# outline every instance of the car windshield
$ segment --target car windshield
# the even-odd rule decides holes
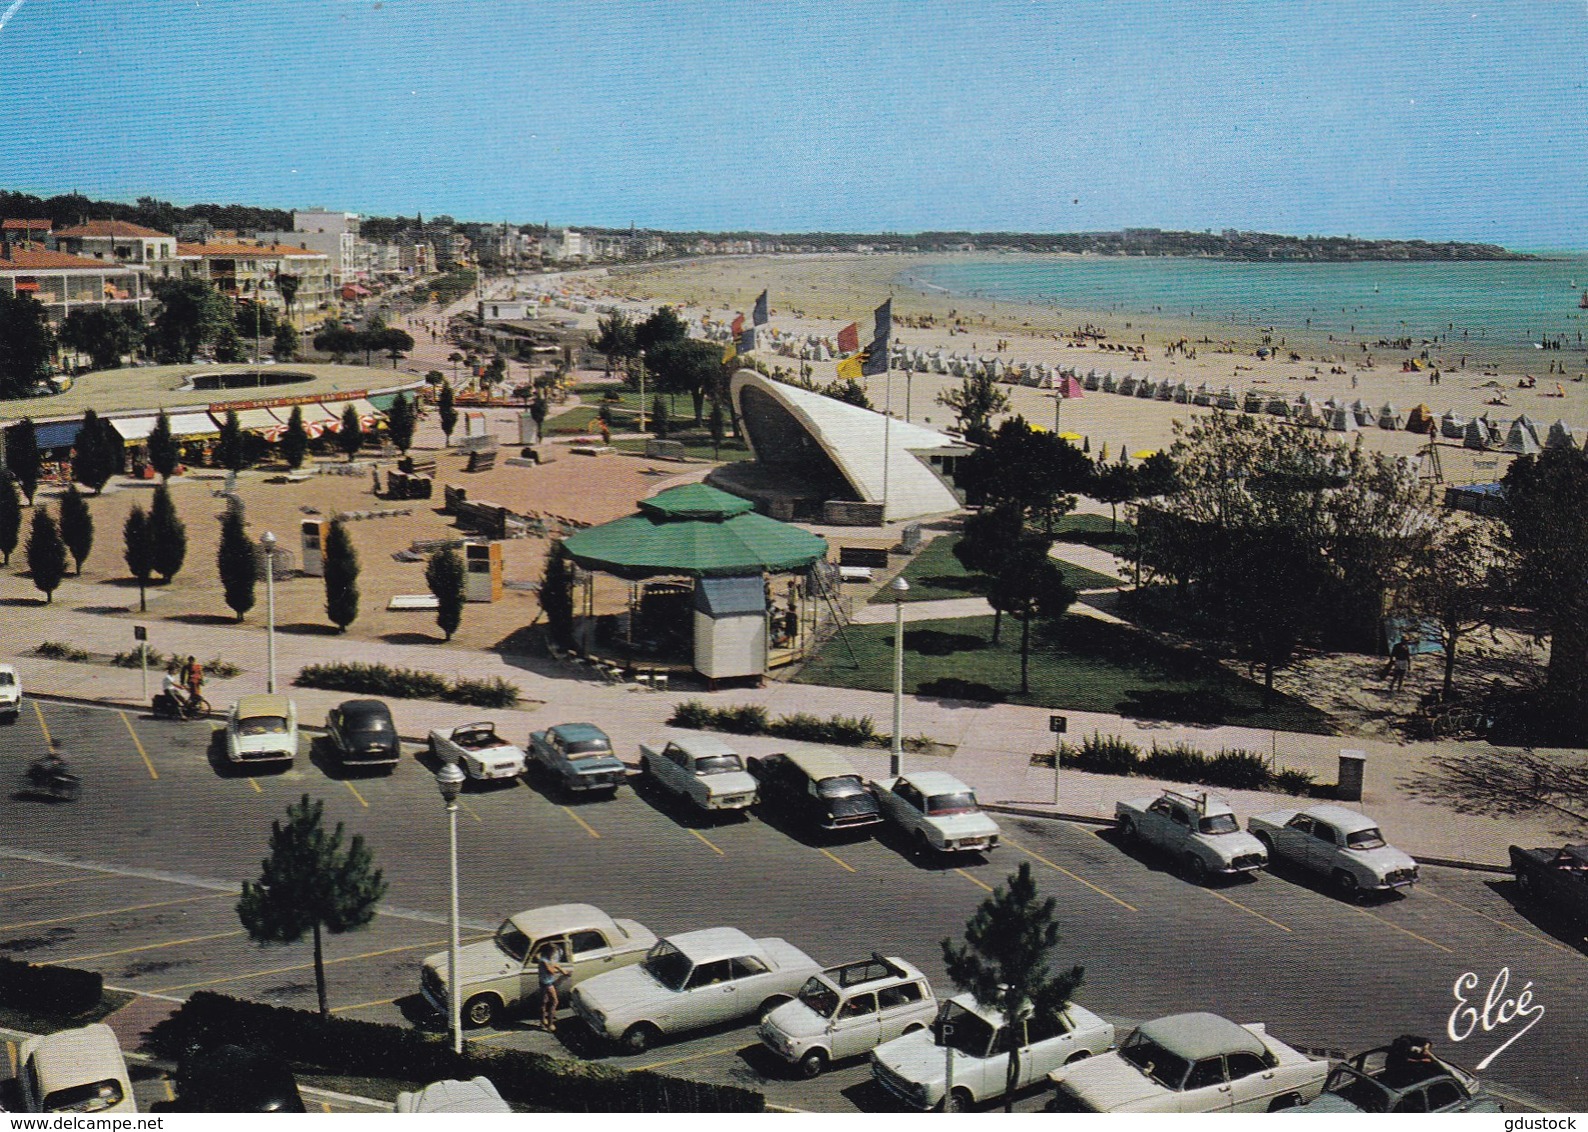
[[[740,771],[744,769],[740,757],[736,754],[723,754],[723,755],[704,757],[696,760],[695,766],[697,775],[709,775]]]
[[[688,957],[667,940],[661,940],[651,948],[643,964],[646,971],[664,987],[676,991],[682,989],[690,973],[692,965]]]
[[[110,1079],[72,1086],[50,1093],[44,1099],[42,1111],[88,1113],[106,1110],[120,1103],[125,1095],[118,1080]]]
[[[838,798],[856,795],[864,792],[864,787],[858,775],[842,775],[821,780],[817,785],[818,794],[825,798]]]
[[[353,717],[349,722],[351,729],[358,732],[383,733],[391,730],[391,726],[388,720],[379,716]]]
[[[527,936],[513,925],[511,920],[505,920],[498,929],[495,938],[496,946],[511,958],[521,963],[526,959],[530,942]]]
[[[1190,1065],[1186,1059],[1165,1049],[1156,1042],[1136,1030],[1131,1033],[1121,1045],[1119,1051],[1121,1058],[1133,1065],[1154,1081],[1170,1089],[1179,1089]]]
[[[506,741],[501,739],[491,728],[476,729],[454,732],[452,738],[455,744],[465,749],[476,750],[497,745],[506,745]]]
[[[276,716],[257,716],[240,719],[238,726],[240,733],[245,736],[255,736],[271,734],[285,734],[288,730],[287,721],[284,717]]]
[[[563,744],[565,752],[571,756],[586,756],[603,755],[610,752],[610,744],[604,739],[591,738],[579,740],[567,741]]]
[[[1325,1091],[1338,1096],[1365,1113],[1383,1113],[1388,1111],[1388,1094],[1382,1086],[1346,1065],[1340,1065],[1333,1070],[1327,1080]]]
[[[975,812],[978,808],[974,793],[968,790],[930,796],[927,801],[926,811],[929,815],[938,816]]]
[[[6,672],[0,672],[0,687],[6,687],[14,685],[15,679],[12,673]]]
[[[826,1019],[832,1017],[839,1003],[839,997],[836,991],[819,978],[811,977],[800,990],[798,996],[799,1001],[819,1017]]]
[[[1384,847],[1386,843],[1379,829],[1375,827],[1357,831],[1347,834],[1346,843],[1349,848],[1366,850]]]
[[[1233,814],[1219,814],[1200,818],[1198,829],[1204,834],[1221,834],[1239,832],[1239,825]]]
[[[984,1019],[953,1002],[945,1004],[934,1024],[934,1037],[938,1046],[947,1045],[959,1052],[973,1057],[982,1058],[987,1056],[994,1034],[993,1027]]]

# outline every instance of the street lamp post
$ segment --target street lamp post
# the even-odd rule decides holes
[[[458,972],[460,943],[457,827],[457,800],[462,788],[465,776],[457,763],[444,763],[436,773],[436,783],[448,812],[449,831],[450,942],[448,956],[448,982],[447,999],[453,1052],[459,1055],[462,1051],[461,995]]]
[[[266,531],[261,539],[266,555],[267,587],[267,693],[275,694],[276,688],[276,671],[274,635],[275,631],[274,570],[274,556],[277,540],[273,532]]]
[[[903,610],[904,598],[910,587],[901,574],[895,577],[890,584],[895,603],[895,643],[893,697],[893,710],[890,775],[897,777],[903,774],[903,754],[902,737],[903,715],[903,665],[904,657],[903,634]]]

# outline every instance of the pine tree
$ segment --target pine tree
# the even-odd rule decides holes
[[[337,434],[337,444],[348,457],[349,463],[354,460],[363,443],[363,433],[361,421],[355,407],[350,404],[344,411],[341,420],[341,427]]]
[[[26,557],[35,587],[45,594],[46,604],[52,602],[53,594],[66,575],[68,553],[56,523],[46,507],[41,505],[33,514],[26,550]]]
[[[148,517],[148,522],[153,551],[153,569],[166,584],[173,580],[184,564],[187,545],[185,525],[178,516],[168,488],[163,484],[155,489]]]
[[[545,570],[539,592],[539,602],[547,621],[548,630],[554,642],[565,649],[573,645],[574,565],[566,549],[563,540],[553,540],[545,561]]]
[[[458,421],[458,413],[455,407],[455,396],[450,382],[443,381],[437,402],[438,420],[445,437],[446,445],[450,446],[451,437]]]
[[[343,632],[358,616],[359,591],[358,586],[359,565],[356,551],[342,521],[333,521],[328,532],[324,562],[324,575],[327,617]]]
[[[140,593],[140,612],[146,610],[146,587],[153,572],[156,555],[152,529],[148,516],[140,504],[134,503],[124,524],[124,559],[133,577],[138,581]]]
[[[120,438],[107,423],[101,421],[94,409],[85,412],[73,450],[72,463],[73,478],[98,494],[110,478],[119,462]]]
[[[449,642],[460,625],[464,599],[464,569],[462,561],[454,549],[446,548],[432,554],[427,564],[425,574],[427,585],[438,601],[437,624]]]
[[[170,421],[163,409],[159,414],[154,426],[147,439],[148,457],[149,463],[165,482],[175,473],[179,463],[179,449],[171,430]]]
[[[221,466],[233,471],[238,471],[247,465],[243,434],[236,411],[229,409],[221,426],[219,438],[214,453],[216,462]]]
[[[309,439],[304,423],[301,406],[295,405],[292,409],[286,428],[281,440],[281,454],[290,468],[296,469],[302,465],[307,454]]]
[[[417,420],[415,409],[412,401],[408,395],[399,393],[393,402],[387,414],[388,433],[394,445],[405,455],[412,444]]]
[[[1085,968],[1078,966],[1056,972],[1049,969],[1059,938],[1055,899],[1040,900],[1029,862],[1021,861],[1016,874],[985,898],[966,926],[963,945],[944,938],[941,946],[947,973],[956,987],[971,994],[981,1007],[997,1012],[1021,1036],[1033,1020],[1045,1022],[1061,1013],[1083,981]],[[1017,1048],[1028,1043],[1020,1039],[1007,1044],[1009,1052],[1004,1100],[1006,1112],[1011,1112],[1018,1069]],[[951,1109],[954,1099],[945,1097],[945,1109]]]
[[[223,518],[221,536],[217,556],[217,565],[226,603],[236,614],[237,621],[241,622],[254,605],[258,561],[254,544],[247,535],[241,511],[229,509]]]
[[[8,566],[11,555],[15,550],[19,541],[21,521],[21,503],[17,489],[8,474],[0,473],[0,552],[4,557],[4,564]]]
[[[293,360],[297,353],[299,346],[299,333],[290,323],[283,321],[277,325],[273,339],[272,352],[277,361],[284,362]]]
[[[81,576],[83,565],[92,549],[94,533],[93,519],[86,502],[74,483],[69,485],[58,506],[60,534],[73,559],[77,576]]]
[[[330,1017],[323,956],[323,932],[337,935],[365,927],[372,921],[388,887],[361,835],[354,835],[344,850],[344,825],[339,822],[329,834],[323,824],[324,802],[305,795],[287,809],[287,822],[273,821],[269,855],[262,863],[258,882],[245,882],[236,910],[241,924],[255,942],[291,944],[312,933],[317,997],[321,1016]]]
[[[6,430],[5,457],[7,466],[31,507],[36,492],[40,467],[40,455],[37,445],[36,428],[31,418],[25,418]]]

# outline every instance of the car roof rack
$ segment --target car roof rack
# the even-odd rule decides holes
[[[1206,816],[1208,808],[1208,795],[1206,791],[1199,792],[1194,794],[1165,788],[1164,793],[1190,805],[1200,814]]]

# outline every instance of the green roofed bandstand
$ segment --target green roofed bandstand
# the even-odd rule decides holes
[[[582,570],[620,577],[631,582],[628,611],[606,626],[593,616],[585,618],[580,633],[586,653],[620,652],[627,667],[688,656],[693,669],[714,683],[718,679],[762,676],[771,665],[800,656],[807,634],[802,611],[821,583],[809,574],[827,558],[827,541],[798,527],[758,514],[750,501],[701,483],[667,489],[639,503],[638,513],[569,536],[564,546]],[[789,579],[776,597],[767,575],[809,575]]]

